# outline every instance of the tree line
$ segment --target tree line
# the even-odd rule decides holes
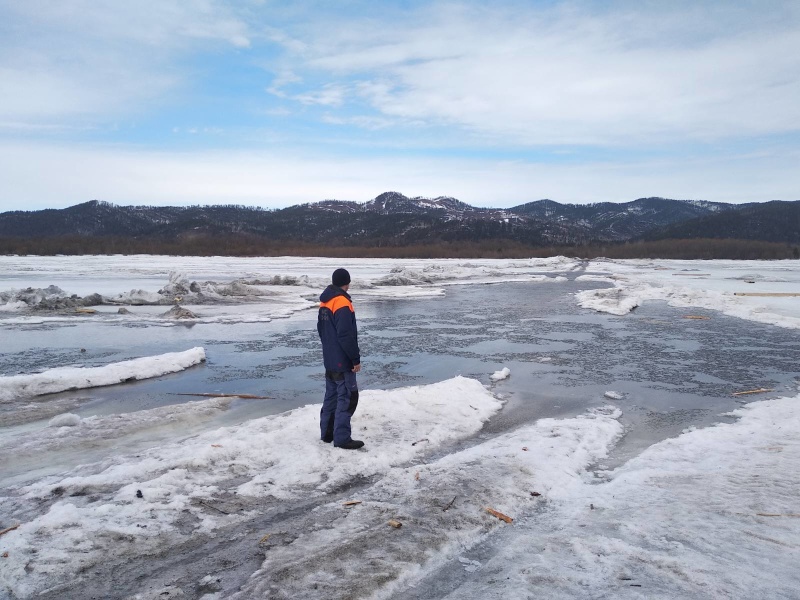
[[[0,255],[83,255],[90,254],[111,255],[115,254],[128,255],[136,254],[202,256],[322,256],[353,258],[535,258],[557,256],[588,258],[602,257],[623,259],[634,258],[691,259],[800,259],[800,246],[791,244],[737,239],[670,239],[613,243],[569,245],[533,245],[510,239],[439,241],[435,243],[413,243],[398,245],[397,240],[377,245],[373,243],[324,245],[310,242],[277,240],[248,235],[200,235],[174,239],[68,235],[55,237],[25,238],[0,237]]]

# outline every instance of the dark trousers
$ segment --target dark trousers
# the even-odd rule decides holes
[[[326,390],[320,416],[321,437],[324,441],[332,438],[335,446],[341,445],[351,440],[351,419],[357,407],[358,401],[358,391],[356,374],[350,371],[343,372],[325,371]]]

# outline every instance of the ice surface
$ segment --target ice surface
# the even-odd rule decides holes
[[[366,390],[361,395],[357,424],[359,436],[367,441],[366,450],[348,453],[319,441],[319,405],[311,405],[276,416],[253,420],[241,426],[214,430],[174,445],[158,447],[137,456],[120,457],[96,466],[94,473],[51,478],[21,488],[15,503],[36,505],[58,497],[43,513],[29,520],[18,529],[2,537],[2,548],[10,557],[0,563],[0,581],[18,597],[28,597],[99,562],[126,556],[148,554],[185,540],[187,536],[208,533],[249,516],[247,509],[233,514],[210,510],[208,504],[261,498],[287,500],[319,496],[357,478],[381,476],[452,441],[474,434],[502,405],[476,380],[460,377],[437,384],[386,391]],[[94,438],[110,438],[120,429],[164,416],[160,414],[134,415],[100,419],[80,434]],[[47,429],[33,445],[45,446],[58,440],[60,432]],[[187,533],[186,517],[191,514],[193,524]],[[241,482],[231,486],[231,477]],[[12,500],[3,498],[6,508]],[[65,435],[74,436],[72,427]]]
[[[37,430],[29,430],[18,434],[0,438],[0,464],[15,462],[24,457],[37,456],[40,460],[46,452],[61,452],[87,446],[94,448],[119,445],[122,439],[137,432],[157,428],[173,427],[210,418],[220,411],[226,410],[232,401],[232,398],[213,398],[206,400],[196,401],[151,409],[105,416],[95,416],[84,418],[71,413],[60,414],[50,420],[47,427]]]
[[[315,307],[319,293],[330,281],[330,273],[344,261],[327,258],[248,258],[210,257],[206,258],[145,256],[25,257],[3,256],[0,260],[0,325],[47,324],[70,323],[77,318],[95,318],[111,325],[136,321],[159,326],[175,326],[176,322],[149,308],[179,304],[197,315],[196,323],[266,322]],[[347,260],[353,280],[350,291],[374,299],[426,297],[445,295],[445,285],[503,283],[521,281],[536,283],[561,283],[567,279],[558,273],[576,269],[581,262],[561,257],[547,259],[462,261],[453,259],[431,260],[363,259]],[[76,308],[90,306],[97,311],[89,317],[86,312],[76,313]],[[127,315],[116,314],[118,306],[132,307]]]
[[[0,540],[0,597],[62,597],[106,597],[99,586],[121,565],[142,564],[150,574],[135,578],[141,598],[173,597],[378,598],[696,598],[700,597],[797,598],[800,530],[796,498],[800,465],[800,395],[754,402],[726,417],[736,421],[705,428],[689,427],[608,472],[609,454],[628,437],[619,408],[610,406],[563,418],[522,421],[494,429],[502,404],[476,380],[457,378],[430,385],[388,390],[363,389],[353,434],[367,443],[365,450],[346,453],[318,440],[318,405],[189,435],[182,426],[233,413],[231,399],[218,399],[95,417],[71,415],[74,400],[59,401],[60,416],[20,426],[0,440],[1,460],[13,469],[36,457],[44,461],[90,446],[105,451],[104,460],[33,478],[4,489],[0,504],[0,529],[20,523]],[[112,328],[121,325],[181,327],[158,316],[177,303],[197,314],[197,324],[264,322],[312,308],[334,269],[344,265],[352,273],[354,302],[442,296],[454,286],[522,281],[535,285],[575,280],[589,287],[573,300],[613,324],[647,302],[662,301],[682,309],[675,317],[721,314],[787,328],[800,328],[799,298],[734,294],[800,293],[800,261],[581,261],[568,258],[490,261],[359,260],[278,258],[86,257],[0,257],[0,326],[4,334],[21,335],[33,323],[48,328],[91,318]],[[185,581],[186,564],[166,563],[193,546],[220,553],[240,542],[244,558]],[[97,314],[75,314],[68,301],[94,296],[143,303],[120,316],[114,303],[95,306]],[[159,427],[174,428],[173,439],[129,452],[128,440]],[[595,394],[627,408],[631,393],[609,379]],[[547,349],[552,356],[532,356],[531,370],[570,360],[569,350]],[[64,390],[93,370],[72,367],[54,378]],[[0,396],[17,398],[24,391],[8,377],[0,379]],[[33,308],[22,297],[62,303],[66,308]],[[227,572],[248,568],[233,588],[225,587]],[[513,518],[509,525],[486,512],[488,506]],[[48,394],[41,372],[31,389]],[[398,530],[387,525],[389,518],[403,522]],[[362,502],[345,509],[348,498]],[[480,344],[468,348],[480,356]]]
[[[65,367],[47,370],[43,373],[0,377],[0,402],[7,402],[24,398],[69,390],[90,388],[155,377],[183,370],[205,361],[205,350],[199,346],[183,352],[175,352],[125,361],[100,367]]]
[[[740,421],[693,431],[657,444],[612,473],[606,483],[593,484],[585,479],[569,490],[570,502],[551,503],[546,513],[534,516],[511,535],[502,536],[491,559],[483,563],[482,570],[494,573],[493,579],[475,578],[441,598],[473,599],[521,597],[574,598],[584,597],[689,598],[797,598],[800,581],[800,521],[797,517],[797,474],[800,467],[800,396],[757,402],[737,411]]]
[[[734,317],[791,328],[800,328],[800,260],[748,261],[603,260],[591,262],[587,270],[607,273],[615,288],[584,291],[577,295],[578,302],[583,307],[618,315],[626,314],[647,300],[663,300],[676,307],[695,307],[718,311]],[[580,280],[590,280],[588,276],[581,276]],[[796,294],[782,297],[778,294]]]
[[[347,261],[353,278],[352,290],[369,298],[424,297],[444,294],[446,286],[517,282],[554,283],[568,281],[564,273],[586,271],[576,277],[577,282],[610,283],[613,287],[582,292],[576,298],[582,307],[623,316],[647,300],[664,300],[675,306],[720,310],[731,316],[793,328],[800,327],[796,310],[797,296],[736,296],[742,293],[800,293],[800,269],[797,261],[738,261],[598,260],[589,262],[561,257],[524,260],[436,260],[288,258],[177,257],[16,257],[0,257],[0,325],[68,322],[77,318],[100,318],[112,323],[141,319],[154,325],[175,326],[157,313],[140,310],[152,305],[164,306],[178,303],[198,315],[197,323],[264,322],[314,307],[320,290],[329,283],[330,273]],[[120,316],[106,308],[122,304],[135,307],[131,315]],[[99,312],[92,317],[74,314],[74,308],[89,304]],[[36,314],[30,314],[30,307],[37,307]]]
[[[288,546],[271,548],[261,570],[256,572],[240,594],[233,596],[239,600],[256,597],[293,598],[301,597],[350,598],[383,597],[397,591],[399,597],[407,597],[407,587],[429,570],[451,560],[458,561],[463,552],[483,542],[488,534],[508,526],[486,511],[487,506],[517,519],[537,510],[544,503],[569,499],[573,490],[582,488],[581,477],[587,466],[604,456],[621,433],[618,410],[608,409],[590,412],[575,419],[545,420],[422,465],[393,470],[357,497],[362,503],[343,516],[341,506],[331,505],[321,507],[316,530],[301,536]],[[390,517],[404,524],[398,531],[386,525]],[[329,553],[328,545],[334,543],[338,550]],[[541,497],[530,495],[535,490]]]

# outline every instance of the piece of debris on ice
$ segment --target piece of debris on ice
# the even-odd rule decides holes
[[[604,394],[605,397],[610,399],[617,400],[624,398],[622,397],[624,396],[620,393],[615,391],[606,391]]]
[[[500,381],[506,379],[510,376],[510,369],[506,367],[501,370],[494,372],[489,378],[494,382]]]

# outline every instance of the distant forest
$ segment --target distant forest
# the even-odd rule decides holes
[[[108,254],[145,254],[209,256],[310,256],[398,258],[520,258],[564,255],[572,257],[719,259],[800,259],[800,201],[775,201],[737,205],[648,197],[629,202],[574,205],[540,200],[507,209],[474,208],[452,197],[409,198],[397,192],[386,192],[363,204],[341,201],[324,201],[271,210],[232,205],[172,207],[168,206],[121,206],[94,200],[65,208],[0,213],[0,254],[59,255]]]
[[[579,245],[533,246],[510,240],[457,241],[410,245],[326,245],[300,242],[272,241],[256,236],[238,235],[203,235],[174,240],[105,236],[66,235],[62,236],[35,238],[0,237],[0,254],[29,255],[122,255],[143,254],[185,256],[323,256],[347,258],[538,258],[562,255],[571,257],[592,258],[736,259],[800,259],[800,246],[793,244],[737,239],[670,239]]]

